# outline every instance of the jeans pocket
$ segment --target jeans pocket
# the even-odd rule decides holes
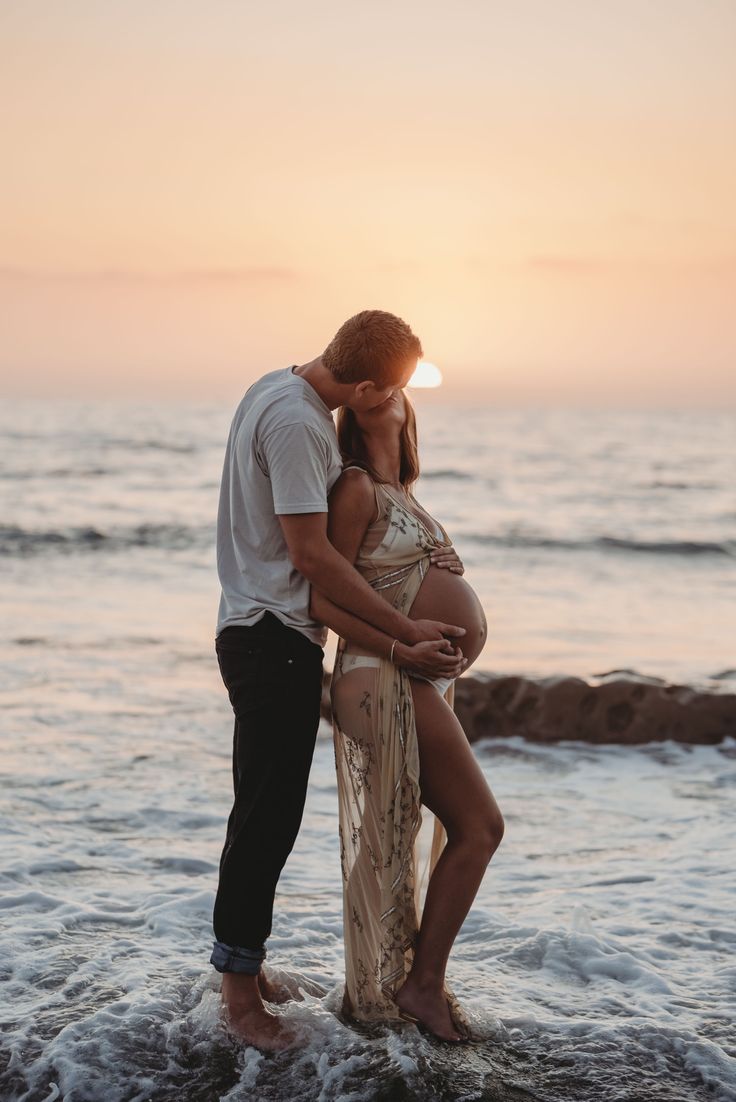
[[[236,716],[245,711],[251,711],[258,707],[262,698],[264,685],[265,647],[263,643],[255,642],[235,647],[217,645],[216,652],[220,672]]]

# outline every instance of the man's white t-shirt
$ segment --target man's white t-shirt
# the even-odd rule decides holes
[[[221,484],[217,523],[217,567],[222,589],[215,634],[231,624],[254,625],[267,610],[320,646],[324,646],[328,629],[309,617],[310,582],[293,567],[277,514],[327,512],[327,494],[343,469],[332,413],[309,382],[292,372],[295,365],[267,373],[249,388],[235,413],[228,438]]]

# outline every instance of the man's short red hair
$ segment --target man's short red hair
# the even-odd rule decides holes
[[[401,318],[382,310],[364,310],[345,321],[322,354],[322,361],[338,383],[356,383],[371,379],[379,389],[400,383],[408,367],[424,354],[418,338]]]

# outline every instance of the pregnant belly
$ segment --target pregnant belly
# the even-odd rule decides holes
[[[413,619],[430,619],[465,628],[467,634],[452,641],[460,646],[468,662],[467,670],[484,648],[487,635],[486,619],[480,601],[472,588],[461,576],[441,567],[430,565],[408,614]]]

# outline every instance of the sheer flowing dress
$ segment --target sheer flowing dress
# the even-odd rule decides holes
[[[334,746],[338,789],[340,850],[343,885],[343,911],[346,980],[343,1008],[346,1013],[362,1021],[400,1019],[400,1013],[393,999],[410,971],[421,914],[421,889],[434,867],[446,842],[445,830],[426,808],[423,814],[435,821],[424,876],[420,876],[417,838],[422,821],[419,758],[411,682],[408,672],[385,659],[366,654],[339,637],[331,685]],[[354,566],[378,593],[407,615],[430,566],[430,551],[452,543],[440,524],[434,532],[385,485],[373,480],[377,514],[367,529]],[[445,987],[452,1017],[458,1030],[467,1033],[468,1023],[451,990]],[[441,683],[441,693],[451,708],[454,700],[454,681]]]

